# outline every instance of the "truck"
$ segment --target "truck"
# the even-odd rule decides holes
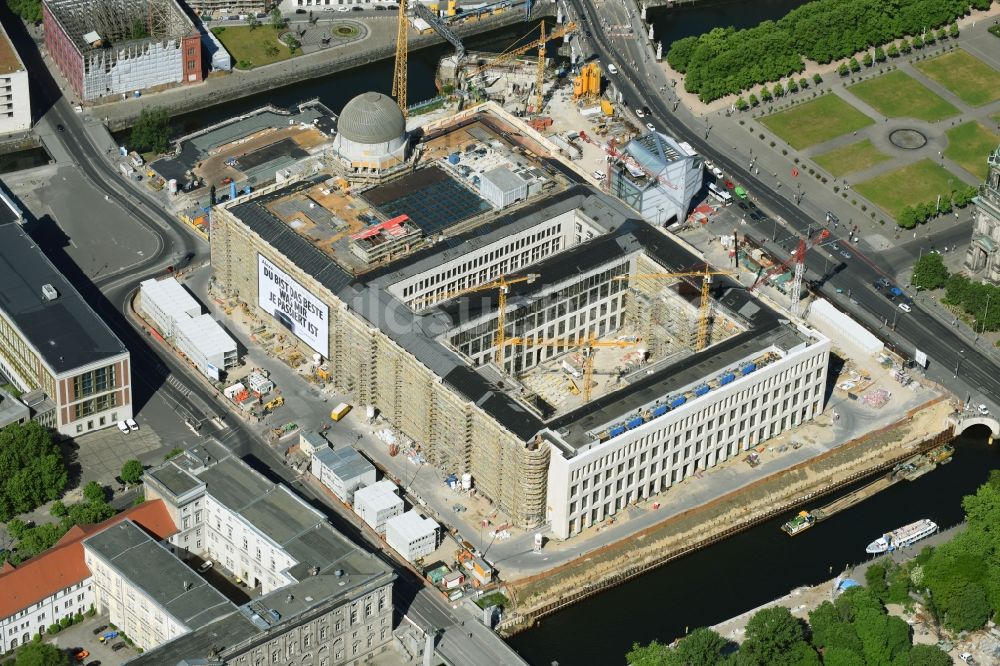
[[[346,403],[340,403],[332,409],[330,413],[330,417],[333,421],[337,422],[341,420],[345,415],[351,411],[351,406]]]

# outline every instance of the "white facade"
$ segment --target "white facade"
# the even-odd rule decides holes
[[[548,520],[556,537],[567,538],[614,515],[632,503],[656,495],[698,471],[733,457],[817,416],[823,410],[830,340],[804,327],[799,329],[812,339],[786,352],[773,348],[753,355],[770,352],[779,358],[750,373],[602,442],[595,438],[593,443],[574,452],[557,433],[546,433],[552,453],[549,465],[547,491]]]
[[[8,134],[30,130],[32,123],[29,90],[28,73],[9,38],[4,28],[0,25],[0,134]]]
[[[668,225],[676,221],[684,221],[695,195],[702,187],[704,170],[702,159],[686,144],[681,144],[661,133],[650,133],[629,142],[623,151],[630,156],[630,163],[641,165],[641,170],[617,164],[612,169],[611,192],[639,212],[647,222],[659,226]]]
[[[527,198],[528,190],[528,182],[519,175],[504,167],[498,167],[484,173],[480,181],[480,195],[488,201],[497,209],[502,209],[520,200],[522,201]]]
[[[398,516],[388,519],[385,525],[385,537],[388,544],[408,561],[413,562],[430,554],[436,549],[439,526],[433,519],[420,516],[414,509]]]
[[[376,471],[374,466],[353,448],[347,447],[335,450],[329,447],[322,447],[313,451],[311,458],[311,472],[317,479],[332,491],[342,502],[353,504],[356,490],[376,483]]]
[[[37,633],[44,635],[48,626],[65,617],[86,612],[94,602],[91,576],[71,585],[26,608],[19,610],[8,617],[0,618],[0,653],[10,651],[30,641],[32,636]],[[0,590],[4,589],[0,578]]]
[[[403,513],[403,500],[396,494],[397,488],[392,482],[383,480],[356,491],[354,497],[354,510],[365,522],[379,533],[384,534],[386,527],[386,521]]]
[[[163,280],[149,279],[141,283],[139,310],[143,316],[152,323],[165,338],[170,338],[174,335],[177,322],[199,316],[202,308],[189,292],[174,278],[168,278]]]
[[[236,366],[239,361],[237,344],[208,313],[193,318],[177,321],[175,328],[174,343],[178,349],[186,355],[202,373],[212,379],[218,380],[222,371]]]

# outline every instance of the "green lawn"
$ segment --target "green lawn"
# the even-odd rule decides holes
[[[936,199],[938,195],[949,195],[951,191],[958,187],[964,187],[964,182],[947,170],[927,159],[881,175],[853,186],[855,190],[873,202],[896,219],[905,206],[913,206]]]
[[[980,106],[1000,99],[1000,72],[961,49],[931,59],[917,63],[914,65],[927,76],[972,106]]]
[[[987,158],[1000,143],[1000,136],[978,122],[970,121],[946,131],[949,146],[944,152],[945,156],[959,164],[968,171],[985,180],[988,172],[987,163]]]
[[[237,68],[242,69],[249,69],[289,59],[291,54],[287,46],[277,38],[287,30],[277,30],[269,25],[262,25],[253,30],[246,26],[229,26],[219,29],[216,35],[230,53]]]
[[[908,75],[898,70],[849,87],[849,91],[887,117],[908,117],[934,122],[959,114],[959,110]]]
[[[866,139],[813,157],[813,161],[834,176],[839,177],[848,173],[864,170],[890,158],[876,149],[870,140]]]
[[[761,122],[795,149],[800,149],[826,141],[849,132],[855,131],[873,123],[871,119],[834,94],[826,94],[814,100],[794,107],[788,110],[772,114],[762,119]]]

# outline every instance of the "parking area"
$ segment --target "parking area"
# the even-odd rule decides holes
[[[53,644],[74,654],[81,648],[90,654],[80,662],[88,666],[93,665],[107,666],[122,664],[138,655],[138,651],[133,647],[128,646],[120,635],[103,642],[99,640],[102,634],[115,631],[110,627],[108,616],[96,615],[80,623],[63,630],[50,640]]]

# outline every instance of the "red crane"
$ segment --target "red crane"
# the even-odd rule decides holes
[[[805,257],[809,249],[827,239],[831,233],[824,227],[815,237],[808,239],[804,236],[800,237],[798,247],[789,258],[784,261],[777,263],[761,273],[748,290],[752,291],[772,276],[782,273],[792,268],[794,277],[792,285],[791,302],[791,310],[794,315],[799,315],[799,300],[801,289],[802,277],[804,273]]]

